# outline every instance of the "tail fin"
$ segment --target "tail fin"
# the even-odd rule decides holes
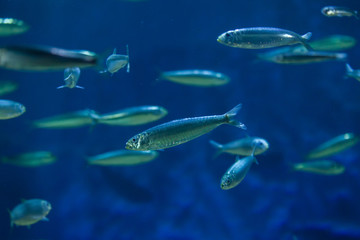
[[[127,54],[128,58],[127,69],[128,74],[130,71],[130,65],[129,50],[128,45],[126,45]]]
[[[311,38],[312,34],[313,33],[309,32],[301,36],[303,46],[309,51],[314,51],[314,49],[306,42]]]
[[[347,63],[346,65],[346,69],[347,73],[352,72],[353,72],[353,70],[351,66]]]
[[[217,158],[223,151],[223,145],[220,144],[212,140],[209,141],[211,145],[217,149],[216,153],[214,154],[213,159]]]
[[[228,119],[228,124],[229,124],[242,129],[245,130],[247,129],[245,125],[236,119],[237,117],[237,115],[242,106],[242,104],[239,104],[232,109],[226,113],[225,114],[225,115]]]
[[[355,18],[358,20],[360,19],[360,15],[359,11],[355,10],[354,13]]]
[[[59,89],[67,87],[66,85],[63,85],[58,87],[56,88]]]

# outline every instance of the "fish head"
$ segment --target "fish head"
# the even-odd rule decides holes
[[[42,200],[41,203],[42,210],[45,216],[46,215],[50,212],[50,211],[52,208],[51,204],[48,202],[44,200]]]
[[[268,142],[264,139],[260,138],[255,138],[252,143],[252,146],[256,148],[255,153],[258,154],[265,152],[269,147],[269,146]]]
[[[123,68],[127,65],[129,61],[129,57],[126,55],[122,55],[114,54],[110,56],[109,56],[107,60],[106,61],[107,68],[108,72],[113,73],[114,73]]]
[[[232,176],[229,172],[225,173],[223,177],[221,179],[220,185],[221,189],[226,190],[233,188],[234,186],[233,181],[234,183],[233,174]]]
[[[24,113],[26,110],[25,106],[19,103],[17,104],[17,108],[19,111],[19,113]]]
[[[225,45],[231,45],[234,41],[233,31],[229,31],[227,32],[226,32],[220,35],[217,39],[218,42]]]
[[[321,13],[322,11],[323,15],[328,16],[335,16],[336,14],[336,10],[335,8],[330,6],[325,6],[327,7],[322,8]]]
[[[140,133],[129,139],[126,143],[126,144],[125,148],[129,150],[150,150],[146,148],[148,147],[147,146],[149,141],[148,142],[147,134],[145,133]]]

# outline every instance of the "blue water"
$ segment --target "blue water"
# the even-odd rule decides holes
[[[359,145],[330,158],[346,166],[345,174],[335,176],[325,176],[291,171],[289,165],[302,161],[307,152],[322,142],[346,132],[360,133],[360,83],[354,79],[344,79],[345,62],[331,62],[297,66],[280,65],[256,61],[256,54],[263,51],[229,48],[215,41],[218,35],[228,30],[246,27],[264,26],[288,29],[301,34],[312,31],[314,40],[333,34],[345,34],[360,39],[360,21],[353,18],[328,18],[319,13],[322,6],[339,5],[360,9],[358,1],[262,0],[244,1],[227,0],[223,1],[172,1],[150,0],[146,2],[123,2],[119,0],[89,1],[2,0],[0,10],[0,16],[18,18],[27,22],[32,28],[25,34],[0,39],[0,46],[41,44],[71,49],[88,49],[106,58],[115,48],[124,55],[129,44],[131,70],[129,74],[123,69],[111,76],[98,74],[98,69],[83,69],[78,84],[86,89],[55,89],[63,83],[63,72],[20,72],[0,69],[0,78],[13,80],[19,83],[19,90],[4,97],[23,103],[28,111],[20,117],[0,122],[0,156],[39,150],[50,150],[59,158],[55,164],[32,169],[0,165],[0,239],[67,239],[102,240],[173,239],[177,240],[214,239],[254,239],[259,240],[296,239],[360,239],[360,218],[359,197],[360,180]],[[158,159],[144,165],[125,167],[87,167],[84,157],[124,148],[126,141],[134,135],[159,123],[181,118],[225,113],[239,103],[244,104],[239,116],[248,128],[247,132],[227,125],[221,126],[210,133],[190,142],[161,152]],[[87,108],[105,113],[136,105],[157,105],[165,107],[170,112],[163,120],[143,126],[125,127],[98,125],[91,130],[87,127],[67,130],[31,129],[30,122],[36,119]],[[213,161],[214,148],[208,143],[210,139],[225,143],[248,135],[263,137],[270,142],[270,150],[258,157],[259,165],[254,165],[240,185],[228,191],[220,190],[220,178],[234,161],[234,156],[225,154]],[[199,88],[155,81],[161,71],[196,68],[223,72],[231,77],[231,83],[217,88]],[[54,206],[48,216],[51,221],[35,223],[31,228],[15,227],[11,230],[8,211],[24,199],[39,198],[48,200]],[[359,44],[348,51],[350,64],[356,69],[360,68]]]

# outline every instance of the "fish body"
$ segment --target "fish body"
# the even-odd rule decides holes
[[[167,115],[167,111],[165,108],[158,106],[140,106],[136,107],[132,107],[123,109],[118,111],[105,114],[99,114],[97,118],[95,122],[109,125],[128,126],[140,125],[155,121],[160,119]]]
[[[114,49],[113,54],[108,57],[106,61],[107,70],[106,71],[111,73],[112,74],[127,66],[127,72],[129,72],[130,71],[129,54],[128,46],[126,46],[127,48],[127,55],[121,55],[116,53],[116,48]]]
[[[88,109],[84,109],[86,110],[82,110],[68,113],[54,116],[37,120],[33,122],[33,126],[37,128],[53,128],[58,129],[71,128],[80,127],[88,125],[91,125],[95,123],[95,119],[97,115],[95,111]]]
[[[301,171],[308,172],[325,175],[336,175],[341,174],[345,171],[345,167],[342,165],[334,161],[326,160],[320,160],[316,161],[311,161],[299,163],[293,165],[293,169],[297,171]]]
[[[219,155],[224,152],[229,153],[234,155],[249,156],[251,155],[253,151],[255,146],[257,146],[255,150],[254,155],[258,155],[263,153],[264,152],[269,148],[269,144],[268,143],[265,139],[257,137],[246,137],[241,139],[224,144],[220,144],[216,142],[211,140],[210,142],[217,150],[217,154],[216,152],[215,157]]]
[[[161,74],[161,78],[164,79],[177,83],[187,85],[202,87],[207,87],[218,86],[226,84],[230,81],[230,78],[224,74],[217,72],[216,72],[209,70],[198,70],[194,69],[196,70],[185,70],[171,71],[165,72]]]
[[[358,19],[359,19],[359,12],[346,7],[332,6],[326,6],[321,9],[321,11],[324,16],[331,17],[354,17]]]
[[[247,28],[232,30],[226,32],[220,35],[217,40],[220,43],[231,47],[251,49],[259,49],[277,47],[286,45],[301,44],[308,50],[313,50],[307,42],[311,36],[310,32],[302,36],[294,32],[278,28],[258,27],[253,28]]]
[[[38,199],[33,199],[29,200],[26,200],[22,202],[22,203],[18,205],[10,212],[11,226],[13,226],[13,224],[21,226],[28,226],[33,224],[41,220],[48,221],[46,217],[51,209],[51,204],[48,202],[44,200]]]
[[[114,166],[118,166],[135,165],[145,163],[150,161],[158,157],[159,153],[155,151],[138,151],[124,150],[120,150],[118,151],[114,151],[105,153],[90,157],[87,160],[90,165]]]
[[[79,81],[80,73],[80,68],[76,67],[72,68],[66,68],[64,71],[64,77],[65,85],[58,87],[59,88],[57,89],[66,87],[71,88],[79,88],[83,89],[83,87],[77,85],[78,79]]]
[[[320,145],[309,153],[307,156],[308,159],[310,159],[326,157],[336,154],[349,148],[353,146],[359,142],[360,138],[354,134],[352,133],[346,133],[344,134],[336,137],[327,141]]]
[[[62,70],[66,68],[77,67],[83,68],[86,67],[93,67],[97,65],[97,57],[95,53],[87,51],[81,50],[68,50],[59,48],[43,46],[33,46],[29,47],[23,46],[9,46],[11,47],[0,48],[0,67],[13,70],[28,71],[47,71]]]
[[[347,57],[347,53],[335,53],[329,52],[311,51],[307,51],[305,52],[290,52],[282,53],[275,55],[271,56],[271,58],[265,59],[268,61],[277,63],[282,64],[303,64],[316,63],[330,61],[346,61]]]
[[[53,163],[56,161],[56,157],[50,152],[44,151],[36,151],[38,152],[33,152],[25,153],[10,157],[3,157],[2,160],[3,163],[8,164],[24,167],[36,167]]]
[[[19,116],[23,114],[26,110],[25,106],[20,103],[14,101],[8,100],[0,100],[0,120],[4,120],[14,118]]]
[[[168,148],[187,142],[209,132],[222,124],[229,124],[244,129],[246,129],[245,125],[236,120],[236,116],[241,107],[241,103],[228,112],[222,115],[207,116],[181,119],[169,122],[156,126],[136,135],[127,141],[126,145],[126,149],[133,150],[156,150]]]
[[[28,25],[23,21],[18,19],[10,18],[0,18],[0,35],[1,37],[15,35],[24,33],[29,30],[29,25]]]
[[[16,82],[10,81],[4,80],[6,81],[0,81],[0,96],[13,92],[18,89],[18,84]]]
[[[356,70],[352,69],[352,67],[348,64],[346,64],[346,75],[347,77],[351,77],[359,81],[360,81],[360,70]]]

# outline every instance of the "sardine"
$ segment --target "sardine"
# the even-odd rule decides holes
[[[88,164],[92,165],[113,166],[118,166],[135,165],[145,163],[151,161],[156,158],[158,157],[159,153],[156,151],[141,151],[121,150],[117,150],[119,151],[114,151],[101,154],[95,156],[89,157],[87,159]]]
[[[316,161],[311,161],[299,163],[293,165],[293,169],[297,171],[311,172],[312,173],[327,175],[336,175],[341,174],[345,171],[345,167],[342,165],[334,161],[326,160],[320,160]]]
[[[2,120],[14,118],[19,116],[23,114],[26,110],[25,106],[20,103],[14,101],[8,100],[0,100],[0,120]]]
[[[18,89],[18,85],[17,83],[12,81],[4,80],[5,81],[0,81],[0,96],[13,92]]]
[[[48,201],[39,199],[31,199],[29,200],[25,200],[20,204],[15,207],[12,211],[9,211],[10,214],[11,226],[15,225],[22,226],[29,226],[37,222],[42,220],[45,221],[49,221],[46,217],[52,208],[50,203]]]
[[[271,56],[271,58],[269,58],[265,59],[265,60],[276,63],[283,64],[306,64],[323,62],[330,61],[346,61],[347,57],[347,53],[339,53],[325,52],[311,51],[308,51],[304,52],[292,52],[282,53],[275,55]]]
[[[359,19],[359,12],[346,7],[332,6],[326,6],[321,9],[322,14],[328,17],[354,17],[357,19]]]
[[[0,18],[0,35],[1,37],[5,36],[9,36],[14,35],[25,33],[29,29],[29,25],[27,24],[23,21],[18,19],[10,18]]]
[[[1,159],[3,163],[8,164],[24,167],[36,167],[53,163],[56,161],[56,157],[50,152],[46,151],[38,151],[34,152],[24,153],[9,157],[4,157]]]
[[[64,77],[65,85],[59,86],[58,89],[67,87],[68,88],[76,88],[85,89],[82,87],[77,85],[78,79],[79,81],[80,73],[80,68],[76,67],[72,68],[66,68],[64,71]]]

